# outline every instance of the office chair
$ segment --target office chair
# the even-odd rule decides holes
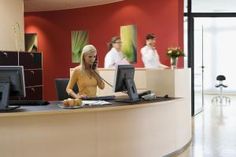
[[[55,78],[55,83],[57,96],[58,100],[63,100],[68,98],[72,98],[67,94],[66,89],[67,85],[69,81],[69,78],[57,78],[56,80]],[[73,88],[73,91],[76,93],[78,93],[79,89],[78,91],[78,88],[76,84]]]
[[[217,81],[219,81],[219,84],[215,85],[215,87],[220,89],[220,92],[218,96],[213,97],[211,101],[213,102],[211,103],[216,103],[220,102],[218,103],[223,104],[225,101],[226,105],[227,103],[231,103],[229,102],[231,101],[229,97],[223,95],[223,89],[228,87],[228,86],[223,84],[223,81],[227,79],[226,78],[224,75],[218,75],[216,78]]]

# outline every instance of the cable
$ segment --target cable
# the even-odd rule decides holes
[[[108,82],[104,79],[94,70],[95,74],[107,84],[112,88],[114,87]]]
[[[113,88],[113,85],[112,85],[103,78],[94,70],[95,74],[107,84],[112,88]],[[120,91],[123,93],[127,94],[127,91]]]

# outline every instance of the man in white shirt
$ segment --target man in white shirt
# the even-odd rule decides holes
[[[142,60],[144,64],[144,67],[147,68],[158,68],[162,69],[167,68],[169,67],[165,65],[160,62],[160,60],[159,56],[155,47],[156,41],[155,35],[153,34],[148,34],[146,37],[146,46],[144,46],[141,50]]]
[[[104,68],[113,68],[118,65],[123,64],[129,64],[129,63],[125,57],[122,51],[121,52],[122,43],[120,37],[113,37],[110,43],[109,47],[110,51],[106,54],[104,64]]]

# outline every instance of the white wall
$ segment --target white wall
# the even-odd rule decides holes
[[[24,4],[23,0],[0,0],[0,50],[11,50],[15,51],[20,50],[25,50],[24,45]]]

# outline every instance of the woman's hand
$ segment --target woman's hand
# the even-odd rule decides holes
[[[82,94],[84,95],[77,94],[77,98],[80,99],[88,97],[87,96],[87,95]]]

